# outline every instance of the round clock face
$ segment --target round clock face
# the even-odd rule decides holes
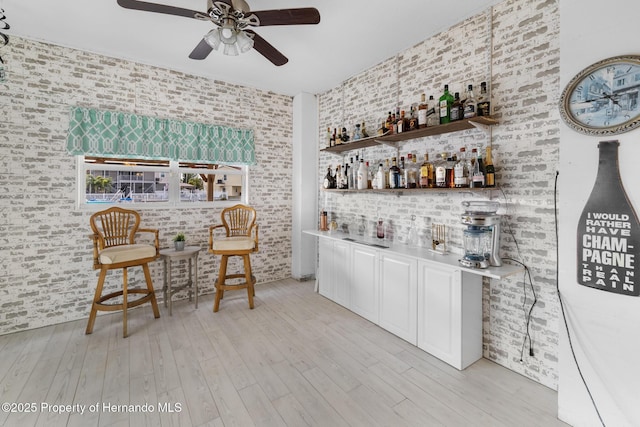
[[[618,56],[601,61],[590,66],[578,73],[569,83],[563,92],[560,99],[560,112],[562,117],[569,126],[582,133],[589,135],[613,135],[626,132],[640,125],[640,56]]]

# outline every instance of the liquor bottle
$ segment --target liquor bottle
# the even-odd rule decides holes
[[[418,124],[418,119],[415,108],[412,105],[410,108],[410,115],[408,119],[408,126],[407,130],[414,130],[418,129],[419,125]]]
[[[473,85],[469,83],[467,91],[464,106],[464,118],[471,118],[476,116],[476,100],[473,91]]]
[[[459,92],[455,92],[454,99],[454,100],[451,106],[450,115],[450,121],[455,121],[459,120],[463,118],[463,106],[462,101],[461,101]]]
[[[331,189],[336,188],[336,182],[334,177],[332,174],[332,170],[330,166],[329,165],[327,172],[324,179],[323,186],[326,189]]]
[[[473,174],[471,180],[471,188],[483,188],[485,185],[485,171],[481,153],[475,149],[472,150],[476,152],[476,159],[474,165]]]
[[[348,189],[352,190],[356,188],[355,185],[355,172],[353,160],[353,157],[350,157],[350,162],[348,168],[348,175],[347,173],[348,179]]]
[[[327,147],[331,147],[334,145],[334,141],[332,136],[330,127],[328,127],[327,130]]]
[[[410,188],[410,172],[412,157],[412,153],[408,153],[407,156],[407,162],[405,163],[401,161],[401,164],[404,163],[404,166],[401,168],[403,176],[402,179],[402,187],[405,188]]]
[[[385,126],[386,132],[390,133],[391,134],[393,130],[393,126],[391,110],[388,113],[387,121],[386,119]]]
[[[405,188],[405,169],[406,165],[405,164],[405,160],[404,156],[400,156],[400,162],[398,166],[400,175],[400,183],[399,188]]]
[[[385,236],[384,231],[384,224],[382,218],[379,218],[377,222],[376,233],[377,238],[382,239],[384,239]]]
[[[369,135],[367,131],[365,126],[365,122],[363,121],[361,126],[361,130],[362,138],[366,138],[370,136]]]
[[[338,133],[337,135],[337,130],[338,129],[334,128],[333,135],[334,147],[335,145],[339,145],[343,142],[340,139]]]
[[[404,125],[405,125],[406,120],[405,116],[405,112],[403,109],[400,113],[400,118],[397,123],[397,132],[400,133],[401,133],[406,130]]]
[[[376,184],[377,182],[376,188],[379,189],[384,189],[385,187],[385,175],[382,163],[379,163],[378,170],[376,174]]]
[[[419,181],[419,169],[417,165],[417,155],[413,154],[411,158],[410,167],[409,165],[408,188],[417,188]]]
[[[441,188],[447,188],[446,177],[446,171],[448,152],[444,152],[439,155],[440,156],[434,165],[435,171],[435,183],[436,187]]]
[[[434,175],[435,173],[433,165],[429,160],[428,152],[424,156],[424,161],[421,166],[420,171],[420,188],[433,188],[434,186],[435,177]]]
[[[426,97],[425,93],[421,93],[421,101],[418,107],[418,126],[419,128],[423,128],[427,126],[427,114],[428,106],[426,102]]]
[[[401,188],[401,185],[400,170],[397,165],[397,161],[395,156],[392,159],[392,166],[390,167],[389,174],[389,185],[391,189]]]
[[[444,85],[444,91],[443,95],[439,99],[439,110],[440,124],[445,124],[450,122],[451,107],[453,103],[454,97],[449,93],[449,89],[448,85]]]
[[[477,104],[477,116],[491,116],[490,106],[490,102],[489,95],[487,89],[487,83],[482,81],[481,86],[480,93],[478,97]]]
[[[454,176],[455,169],[454,169],[457,162],[457,158],[455,152],[449,157],[447,158],[446,169],[446,186],[449,188],[455,188],[455,174]]]
[[[385,163],[383,171],[384,173],[384,182],[382,187],[381,188],[389,189],[390,187],[390,170],[389,159],[385,159]]]
[[[341,166],[339,163],[336,167],[335,174],[336,186],[334,187],[339,189],[342,188],[342,181]]]
[[[457,188],[464,188],[469,186],[468,179],[468,171],[467,166],[466,151],[465,147],[461,147],[457,162],[454,167],[454,186]]]
[[[485,174],[485,187],[495,187],[495,168],[493,164],[492,157],[491,147],[487,146],[486,150],[486,154],[484,162]]]
[[[363,159],[360,159],[360,162],[357,173],[357,189],[360,190],[367,189],[368,183],[368,170],[365,164]]]
[[[598,169],[594,186],[581,214],[577,229],[577,278],[579,284],[606,291],[632,296],[640,296],[640,285],[636,281],[640,275],[640,264],[637,259],[638,248],[640,248],[640,225],[635,211],[625,191],[620,174],[618,162],[619,141],[600,141],[598,145],[599,153]]]
[[[434,126],[439,124],[439,109],[437,104],[434,99],[433,95],[429,95],[428,105],[432,105],[432,108],[428,109],[427,114],[427,126]]]
[[[350,175],[348,163],[345,163],[343,173],[343,184],[342,189],[349,189],[349,184],[350,178],[349,180]]]

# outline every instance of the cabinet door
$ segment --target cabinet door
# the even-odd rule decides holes
[[[351,286],[351,310],[374,323],[378,323],[378,258],[377,251],[368,247],[357,245],[352,245],[351,256],[352,265]]]
[[[350,273],[350,246],[348,243],[340,241],[335,241],[333,249],[333,271],[334,295],[333,300],[337,303],[347,308],[350,308],[350,290],[351,286]]]
[[[461,364],[461,278],[460,271],[451,267],[420,261],[419,265],[418,292],[418,347],[459,369],[462,369]]]
[[[387,254],[381,251],[380,293],[380,326],[392,333],[415,345],[417,341],[417,260],[391,254]]]
[[[318,279],[318,292],[322,295],[332,300],[334,299],[335,291],[335,283],[333,277],[333,249],[334,245],[332,240],[324,238],[320,238],[319,241],[319,256]]]

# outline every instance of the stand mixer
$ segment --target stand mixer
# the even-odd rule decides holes
[[[501,216],[496,213],[500,206],[499,202],[487,201],[465,201],[461,203],[466,211],[461,216],[461,223],[467,225],[467,229],[463,231],[464,256],[458,261],[462,266],[472,268],[487,268],[491,266],[501,266],[502,264],[499,253],[500,245],[500,228]]]

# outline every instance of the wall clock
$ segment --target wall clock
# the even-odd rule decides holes
[[[627,55],[609,58],[595,63],[581,71],[570,81],[562,93],[560,99],[560,112],[563,119],[570,127],[579,132],[588,135],[614,135],[623,133],[640,126],[640,55]]]

